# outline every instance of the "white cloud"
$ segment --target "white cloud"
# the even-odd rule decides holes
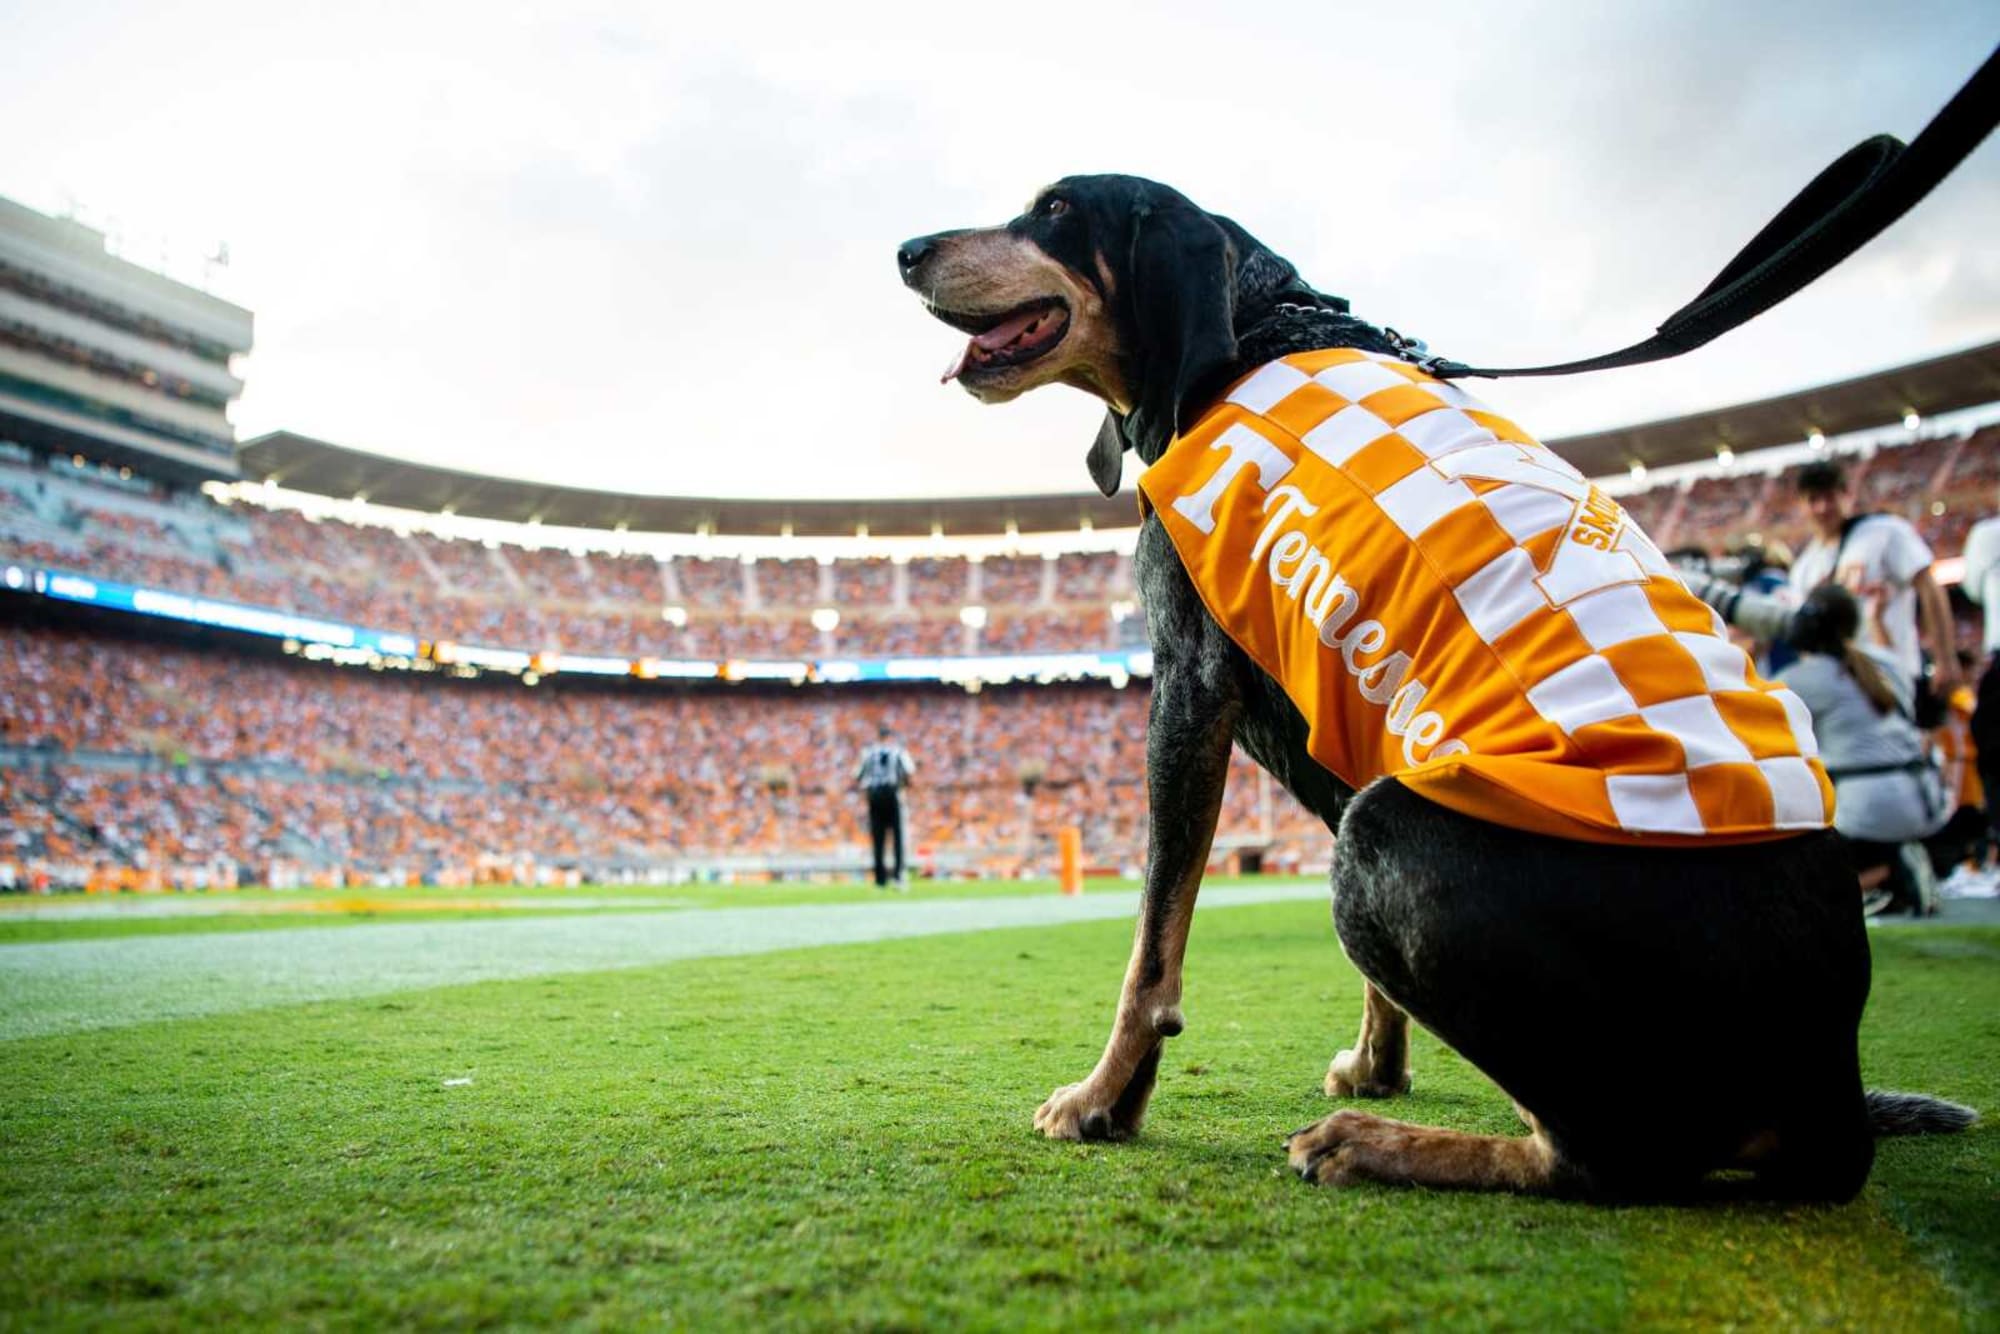
[[[697,494],[864,495],[1076,490],[1099,408],[1067,390],[987,411],[935,380],[958,337],[925,318],[894,280],[894,243],[940,226],[1000,221],[1045,180],[1077,170],[1157,175],[1243,223],[1366,316],[1421,334],[1451,356],[1515,363],[1586,355],[1635,339],[1691,295],[1824,162],[1871,131],[1914,132],[2000,35],[1988,6],[1935,0],[1885,11],[1871,5],[1423,6],[1400,12],[1311,5],[970,10],[923,6],[300,6],[82,3],[14,12],[0,119],[38,132],[0,137],[0,192],[49,208],[70,196],[135,228],[232,243],[231,293],[257,311],[259,340],[238,420],[247,432],[287,427],[365,449],[595,486]],[[1486,390],[1545,436],[1664,415],[1858,373],[2000,334],[2000,150],[1990,143],[1918,211],[1813,290],[1698,355],[1647,370]]]

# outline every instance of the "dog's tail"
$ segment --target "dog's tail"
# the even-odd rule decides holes
[[[1877,1136],[1917,1135],[1960,1132],[1979,1121],[1979,1113],[1971,1107],[1922,1094],[1869,1090],[1865,1096],[1870,1123]]]

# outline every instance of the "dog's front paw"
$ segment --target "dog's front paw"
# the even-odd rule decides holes
[[[1122,1124],[1111,1099],[1105,1098],[1096,1092],[1091,1080],[1055,1089],[1037,1111],[1034,1118],[1035,1129],[1051,1139],[1106,1141],[1129,1139],[1136,1131],[1136,1124]]]
[[[1399,1072],[1377,1071],[1358,1050],[1348,1049],[1338,1053],[1331,1063],[1324,1081],[1324,1092],[1330,1097],[1386,1098],[1408,1093],[1413,1083],[1407,1067]]]

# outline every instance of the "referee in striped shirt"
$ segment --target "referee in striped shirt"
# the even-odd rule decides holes
[[[914,773],[915,765],[908,751],[894,741],[892,728],[886,722],[879,727],[878,742],[864,751],[853,784],[866,792],[875,884],[884,889],[892,883],[889,865],[885,860],[885,843],[894,838],[894,885],[899,889],[907,887],[905,868],[905,824],[901,793]]]

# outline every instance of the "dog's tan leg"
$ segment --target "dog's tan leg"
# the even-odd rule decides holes
[[[1181,1009],[1182,963],[1207,848],[1172,896],[1173,910],[1155,931],[1142,912],[1111,1035],[1096,1066],[1087,1080],[1055,1090],[1036,1113],[1035,1125],[1045,1136],[1064,1139],[1125,1139],[1137,1132],[1157,1076],[1157,1067],[1165,1038],[1178,1035],[1185,1025]]]
[[[1155,1082],[1164,1040],[1182,1032],[1182,965],[1196,898],[1211,847],[1223,795],[1237,708],[1235,702],[1202,678],[1197,664],[1157,658],[1148,734],[1149,856],[1133,948],[1109,1041],[1094,1069],[1082,1082],[1056,1089],[1035,1113],[1034,1125],[1042,1134],[1059,1139],[1125,1139],[1137,1132]],[[1176,635],[1185,644],[1200,632],[1195,627],[1154,627],[1155,643]]]
[[[1540,1193],[1553,1189],[1559,1159],[1545,1131],[1530,1118],[1532,1134],[1521,1137],[1483,1136],[1413,1125],[1346,1109],[1287,1138],[1289,1165],[1306,1181],[1327,1185],[1345,1185],[1360,1181],[1435,1188]]]
[[[1360,1031],[1353,1048],[1340,1051],[1331,1063],[1323,1084],[1328,1097],[1356,1097],[1381,1098],[1407,1093],[1412,1085],[1409,1069],[1409,1024],[1407,1015],[1371,982],[1365,985],[1364,1008]]]

